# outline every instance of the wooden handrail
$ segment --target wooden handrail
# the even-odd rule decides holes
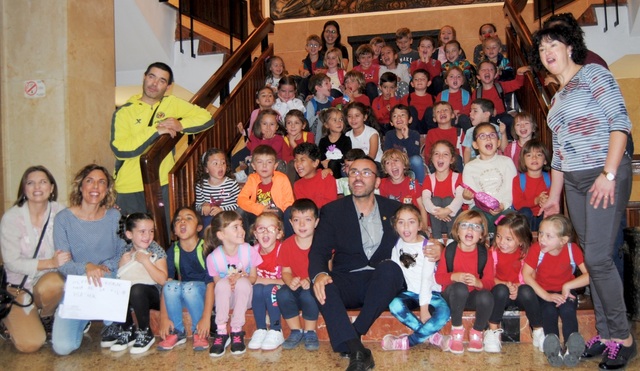
[[[230,81],[240,71],[244,74],[243,80],[248,77],[248,73],[251,69],[252,57],[256,50],[274,52],[266,43],[268,34],[273,31],[274,22],[268,17],[231,56],[214,74],[190,100],[190,102],[206,109],[218,97],[221,102],[221,109],[223,108],[231,90]],[[160,183],[159,168],[163,159],[172,152],[183,134],[180,133],[173,138],[163,134],[151,145],[146,153],[141,156],[140,160],[145,196],[147,207],[154,219],[156,231],[156,240],[162,247],[167,247],[169,243],[169,232],[167,228],[168,222],[165,216],[165,208],[170,206],[163,202]],[[206,136],[213,132],[222,134],[227,145],[233,140],[228,136],[235,133],[235,122],[218,120],[219,114],[213,114],[216,121],[214,127],[202,133],[195,135],[196,141],[202,136]],[[248,115],[254,106],[254,99],[252,95],[251,100],[243,102],[244,116]],[[166,202],[172,202],[175,186],[170,179],[169,193],[171,199]],[[194,185],[194,170],[187,181],[192,188]],[[263,70],[264,64],[260,64],[258,69]],[[264,70],[262,76],[262,84],[264,84]],[[252,86],[256,91],[260,86]],[[214,143],[223,144],[218,139]],[[187,154],[194,152],[187,150]],[[238,86],[243,85],[242,81]]]

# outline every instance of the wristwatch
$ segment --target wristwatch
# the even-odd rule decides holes
[[[615,174],[608,172],[604,170],[603,169],[602,173],[605,177],[606,179],[610,181],[614,181],[615,179]]]

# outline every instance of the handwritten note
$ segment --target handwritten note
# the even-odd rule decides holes
[[[102,286],[98,287],[89,283],[86,276],[68,275],[65,285],[64,301],[60,306],[60,317],[70,319],[99,320],[105,320],[125,323],[131,285],[131,281],[103,278],[101,280]]]

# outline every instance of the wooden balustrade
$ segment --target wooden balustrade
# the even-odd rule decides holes
[[[192,98],[190,102],[204,108],[209,107],[216,98],[220,98],[221,106],[214,114],[215,124],[213,128],[194,136],[194,141],[177,162],[169,175],[169,204],[162,200],[159,172],[159,166],[163,159],[173,151],[182,134],[172,138],[166,135],[160,136],[140,159],[147,208],[153,217],[156,230],[155,239],[161,246],[167,247],[169,243],[169,232],[166,227],[168,224],[165,215],[165,208],[170,207],[170,216],[177,207],[193,205],[194,199],[195,175],[198,159],[205,150],[212,146],[228,149],[237,137],[236,122],[244,122],[255,106],[255,93],[265,82],[264,59],[273,54],[273,47],[268,45],[268,34],[274,30],[274,22],[267,17],[253,32],[249,37],[225,62]],[[232,92],[230,86],[230,80],[240,71],[244,77]],[[252,60],[256,54],[261,54],[254,64]]]

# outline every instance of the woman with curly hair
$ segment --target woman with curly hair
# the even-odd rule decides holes
[[[591,294],[594,306],[598,336],[588,342],[582,358],[604,356],[599,365],[600,369],[620,369],[626,367],[628,361],[638,353],[627,321],[622,282],[612,259],[612,254],[617,232],[630,195],[632,175],[630,154],[625,151],[631,124],[619,87],[611,73],[600,65],[584,64],[587,52],[581,30],[557,24],[537,31],[535,35],[530,64],[539,69],[544,68],[558,80],[559,88],[551,102],[547,120],[553,138],[552,182],[548,200],[540,210],[545,216],[558,213],[563,185],[566,190],[566,199],[570,216],[584,250],[585,262],[590,275]]]
[[[124,250],[125,241],[119,237],[120,212],[113,208],[116,197],[113,179],[107,169],[95,164],[90,164],[81,169],[74,178],[69,199],[69,208],[60,211],[55,218],[53,237],[56,251],[71,252],[71,260],[59,267],[59,272],[65,275],[85,275],[91,284],[101,286],[101,278],[115,278],[120,258]],[[67,355],[80,347],[87,321],[61,318],[58,310],[55,315],[52,337],[53,350],[60,355]],[[112,322],[103,329],[101,346],[109,347],[115,343],[120,331],[120,325]]]

